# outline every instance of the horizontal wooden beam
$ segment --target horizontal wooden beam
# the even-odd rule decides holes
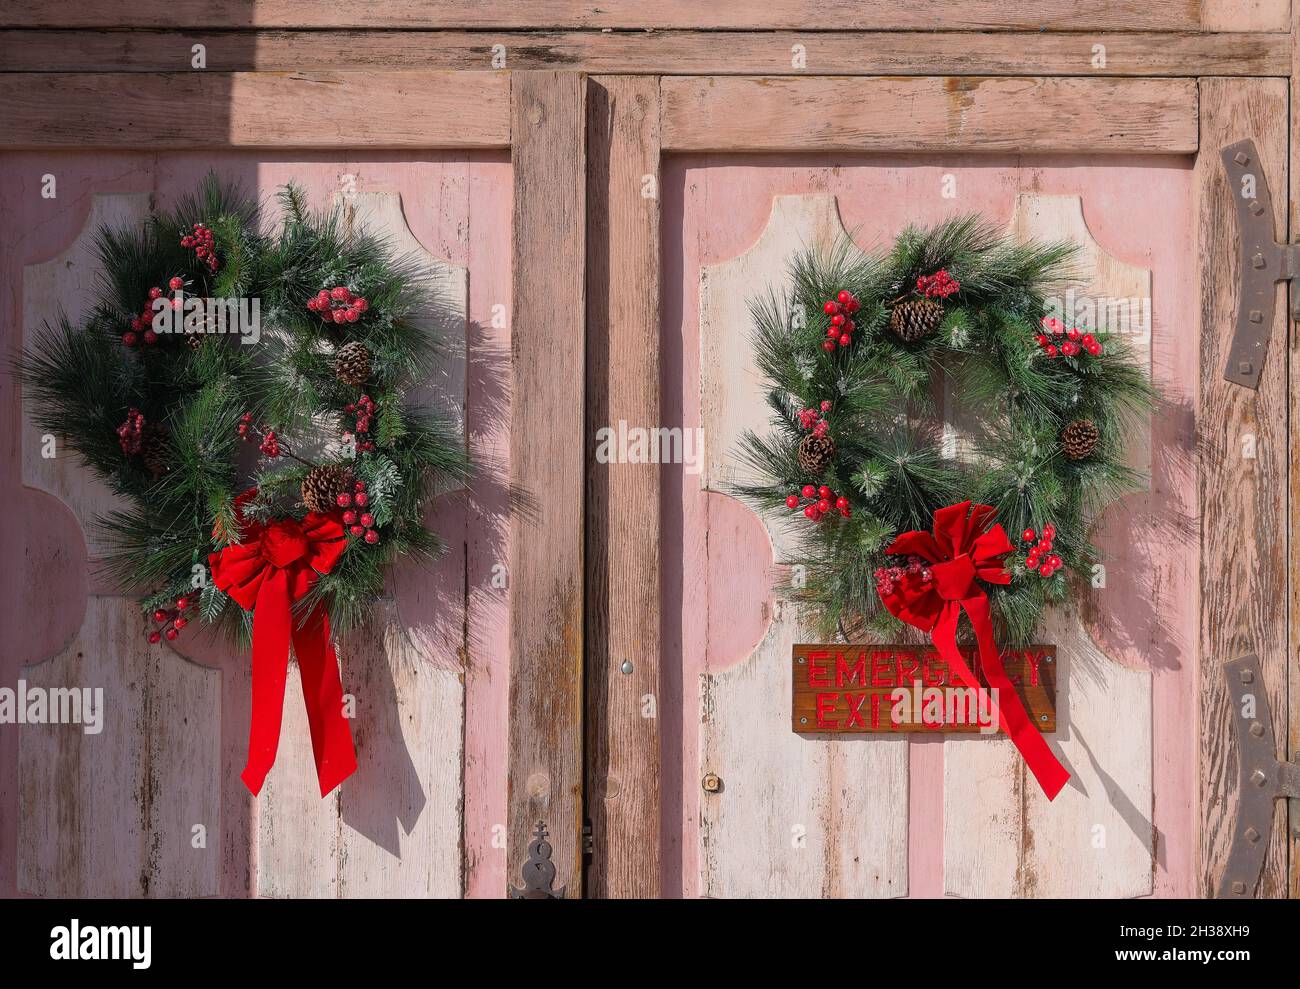
[[[98,0],[94,3],[53,4],[45,0],[9,0],[0,11],[0,27],[112,28],[119,27],[194,28],[465,28],[488,29],[547,28],[561,29],[858,30],[947,30],[1002,29],[1077,31],[1116,30],[1289,30],[1289,0],[1146,0],[1140,3],[1118,3],[1113,0],[1043,0],[1018,4],[995,0],[971,0],[947,4],[924,0],[892,0],[888,3],[857,0],[717,0],[705,4],[695,0],[538,0],[488,3],[481,0],[370,0],[366,4],[322,3],[317,0],[246,0],[237,3],[208,0]]]
[[[675,77],[662,80],[662,141],[664,149],[678,151],[889,151],[1142,153],[1181,154],[1194,152],[1198,145],[1197,90],[1194,80],[1170,79],[1002,78],[942,77],[920,78],[861,78]]]
[[[0,85],[0,148],[148,148],[152,150],[217,147],[380,148],[496,148],[510,145],[510,83],[503,73],[403,70],[270,73],[248,72],[203,72],[109,75],[91,73],[9,74]]]
[[[193,45],[203,45],[206,71],[294,71],[415,68],[469,70],[562,68],[590,73],[672,75],[1018,75],[1041,76],[1287,76],[1291,71],[1290,35],[1275,33],[1127,33],[1051,34],[1036,32],[961,32],[937,39],[933,32],[852,32],[832,34],[790,32],[529,32],[514,34],[455,31],[84,31],[0,30],[0,72],[135,72],[192,71]]]

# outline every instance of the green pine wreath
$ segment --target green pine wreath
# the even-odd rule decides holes
[[[1023,243],[1006,238],[979,216],[963,216],[926,228],[908,227],[890,248],[864,255],[848,240],[827,251],[806,250],[790,261],[791,291],[751,300],[756,365],[767,382],[773,429],[768,435],[745,434],[741,453],[755,475],[736,492],[796,528],[789,595],[801,602],[820,635],[891,636],[910,630],[883,607],[876,587],[925,562],[886,556],[884,550],[901,531],[930,530],[935,510],[965,500],[989,504],[1019,551],[1007,561],[1012,583],[988,588],[999,641],[1009,647],[1031,642],[1044,608],[1067,599],[1070,573],[1088,573],[1099,555],[1088,534],[1098,511],[1143,481],[1123,460],[1127,440],[1156,401],[1152,387],[1123,338],[1094,328],[1066,326],[1049,313],[1048,297],[1071,283],[1074,244]],[[975,419],[968,456],[943,448],[937,404],[945,386]]]
[[[435,313],[431,287],[414,259],[395,256],[383,239],[350,230],[339,210],[310,211],[300,190],[290,184],[266,208],[209,175],[195,194],[139,225],[100,229],[96,241],[100,277],[95,304],[80,324],[55,313],[17,363],[40,427],[58,435],[119,496],[121,507],[94,521],[109,548],[102,565],[120,587],[141,590],[150,641],[171,638],[194,619],[225,628],[247,643],[253,618],[206,578],[208,555],[239,539],[241,523],[303,518],[311,509],[332,514],[346,527],[348,549],[297,606],[305,613],[322,604],[336,632],[364,623],[392,562],[406,556],[434,558],[443,542],[423,524],[426,503],[439,486],[460,484],[472,473],[460,426],[450,411],[425,408],[409,400],[408,391],[427,379],[441,345],[422,324]],[[240,300],[257,323],[220,322],[220,314],[192,300]]]

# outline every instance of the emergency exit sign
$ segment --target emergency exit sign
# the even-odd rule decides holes
[[[799,734],[946,732],[992,734],[1000,730],[989,690],[979,691],[948,665],[932,646],[892,645],[795,644],[792,657],[792,729]],[[1056,646],[1033,645],[1001,652],[1002,665],[1034,725],[1045,734],[1056,731]],[[987,688],[976,647],[962,647],[962,656],[981,684]]]

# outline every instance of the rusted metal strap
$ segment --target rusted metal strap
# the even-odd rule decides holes
[[[1237,815],[1233,841],[1217,893],[1218,898],[1253,898],[1262,872],[1274,813],[1274,799],[1300,798],[1300,764],[1277,759],[1270,710],[1257,656],[1249,655],[1225,664],[1228,689],[1232,700],[1233,724],[1238,744],[1239,778]]]
[[[1221,154],[1234,203],[1241,248],[1240,276],[1241,280],[1236,327],[1225,370],[1226,380],[1257,390],[1266,353],[1274,313],[1275,283],[1280,280],[1291,281],[1300,269],[1296,245],[1278,243],[1274,235],[1273,214],[1270,190],[1253,142],[1247,139],[1223,148]],[[1293,318],[1300,319],[1300,291],[1292,291]]]

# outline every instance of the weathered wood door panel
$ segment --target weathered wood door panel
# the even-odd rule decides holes
[[[666,496],[680,521],[680,533],[665,532],[665,606],[675,583],[681,590],[681,656],[666,652],[665,669],[681,664],[681,822],[664,821],[681,829],[682,890],[689,896],[1185,895],[1193,891],[1195,567],[1192,424],[1196,374],[1190,170],[1179,160],[955,158],[940,164],[901,156],[827,158],[692,156],[673,159],[665,170],[665,383],[669,396],[680,387],[681,424],[704,427],[703,477],[670,471]],[[1079,309],[1090,300],[1135,300],[1129,331],[1169,403],[1134,447],[1135,464],[1151,467],[1151,488],[1109,508],[1093,535],[1108,554],[1103,587],[1079,587],[1079,607],[1053,615],[1043,635],[1063,648],[1063,722],[1051,743],[1075,777],[1056,803],[1039,802],[1005,739],[946,739],[940,759],[926,757],[931,739],[805,739],[789,732],[788,646],[799,637],[788,609],[770,591],[786,535],[722,492],[734,475],[738,434],[767,424],[760,381],[749,358],[747,300],[773,286],[785,287],[785,259],[806,244],[824,243],[847,227],[862,248],[889,240],[905,225],[976,210],[1021,235],[1079,240],[1086,262],[1075,296]],[[700,779],[710,772],[721,777],[721,790],[704,793]],[[961,437],[970,419],[949,408],[947,417]]]
[[[359,772],[325,801],[317,793],[300,691],[289,684],[278,760],[261,796],[252,800],[237,779],[247,740],[248,659],[217,642],[182,637],[175,648],[146,645],[134,601],[87,578],[96,552],[88,521],[111,503],[106,493],[71,456],[41,457],[41,437],[29,424],[21,431],[21,475],[16,448],[3,464],[6,489],[32,488],[16,498],[30,527],[28,567],[14,582],[39,582],[63,620],[30,636],[0,664],[1,682],[104,687],[105,729],[87,736],[71,725],[5,727],[0,739],[0,892],[46,895],[190,895],[429,896],[498,895],[504,884],[504,855],[493,843],[493,824],[504,819],[507,590],[492,580],[505,556],[507,504],[500,472],[507,464],[508,265],[510,173],[503,156],[488,154],[366,156],[351,160],[222,154],[196,155],[8,158],[17,180],[1,193],[7,230],[31,230],[7,245],[3,282],[6,344],[18,345],[61,308],[77,318],[95,277],[90,252],[95,227],[104,219],[144,215],[152,196],[164,203],[190,187],[210,168],[264,198],[292,179],[317,207],[340,202],[352,223],[388,237],[398,251],[415,257],[435,284],[452,346],[428,387],[449,398],[485,471],[469,491],[440,494],[429,522],[449,542],[449,552],[431,571],[399,567],[371,628],[339,643],[345,692],[355,695]],[[56,174],[59,198],[42,200],[41,175]],[[3,393],[16,409],[20,397],[7,381]]]

